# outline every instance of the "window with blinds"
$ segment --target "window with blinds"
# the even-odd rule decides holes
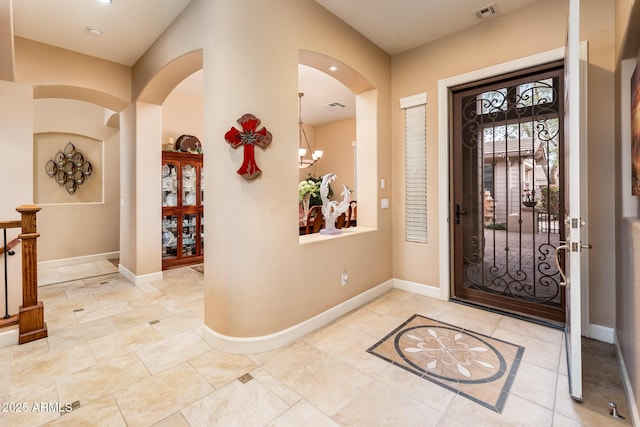
[[[427,244],[427,185],[426,150],[426,92],[401,99],[400,104],[405,113],[405,225],[406,241]]]

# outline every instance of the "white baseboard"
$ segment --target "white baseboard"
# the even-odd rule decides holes
[[[615,340],[615,330],[612,328],[594,324],[589,324],[589,338],[600,341],[610,344],[614,344]]]
[[[46,269],[55,268],[79,264],[119,258],[119,251],[115,251],[117,252],[112,252],[97,254],[55,260],[43,261],[37,263],[38,269]]]
[[[128,280],[132,283],[136,285],[146,284],[163,280],[163,271],[157,272],[141,275],[136,275],[128,269],[121,264],[119,264],[118,267],[119,272]]]
[[[620,346],[616,335],[614,342],[617,351],[619,368],[621,374],[627,400],[629,413],[628,417],[631,421],[633,426],[640,426],[640,416],[636,402],[633,389],[631,383]]]
[[[274,350],[292,342],[301,337],[325,325],[385,293],[393,287],[393,281],[389,280],[309,319],[281,331],[265,336],[243,338],[227,336],[219,333],[204,325],[203,330],[203,338],[208,344],[221,351],[234,354],[248,354]]]
[[[12,327],[14,328],[9,327],[4,330],[0,331],[0,349],[11,346],[19,344],[19,333],[18,326]]]
[[[419,283],[398,279],[392,279],[394,288],[406,291],[425,296],[437,299],[442,299],[442,293],[440,288],[428,285],[424,285]]]

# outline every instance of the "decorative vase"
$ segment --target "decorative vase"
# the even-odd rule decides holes
[[[529,208],[536,206],[537,202],[538,201],[524,201],[522,202],[525,207],[531,207]]]
[[[301,203],[302,203],[303,211],[303,218],[302,220],[304,225],[306,225],[308,215],[310,207],[310,202],[311,194],[307,194],[303,199]]]

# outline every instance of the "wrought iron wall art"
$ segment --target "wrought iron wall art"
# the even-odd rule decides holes
[[[69,142],[63,149],[57,152],[53,159],[50,159],[45,165],[45,171],[50,178],[54,178],[58,184],[66,190],[68,194],[73,195],[92,174],[92,163],[83,155],[81,151],[77,150],[73,143]]]

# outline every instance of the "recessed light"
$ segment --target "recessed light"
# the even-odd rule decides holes
[[[333,65],[329,67],[329,70],[333,72],[337,71],[338,69],[338,67],[334,65]]]
[[[86,31],[90,34],[95,36],[100,37],[103,35],[103,32],[99,29],[98,28],[93,26],[90,26],[86,28]]]
[[[105,4],[112,4],[113,2],[113,0],[96,0],[100,3]]]

